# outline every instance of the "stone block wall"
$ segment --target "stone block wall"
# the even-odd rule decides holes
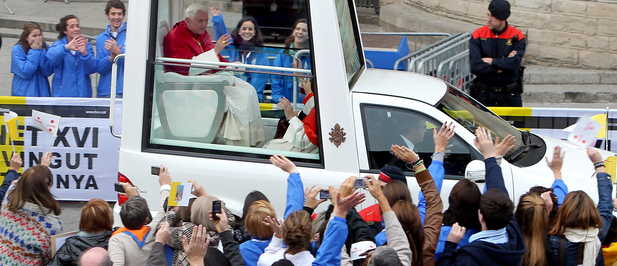
[[[526,60],[541,63],[546,65],[567,66],[600,69],[617,69],[617,1],[600,2],[596,0],[509,0],[512,6],[512,12],[509,22],[513,25],[518,27],[528,36],[528,47]],[[401,0],[404,4],[424,9],[432,13],[463,21],[481,25],[486,23],[488,0]]]

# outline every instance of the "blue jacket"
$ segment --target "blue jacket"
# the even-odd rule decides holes
[[[506,227],[508,242],[501,244],[495,244],[483,241],[475,241],[463,246],[450,242],[445,242],[444,247],[437,261],[437,265],[506,265],[516,266],[520,265],[525,250],[525,246],[523,238],[514,215],[510,222]],[[505,184],[501,168],[497,163],[495,157],[484,159],[486,172],[486,189],[496,189],[508,193]],[[465,233],[465,241],[468,241],[471,234]],[[440,242],[442,241],[443,233],[440,237]]]
[[[240,244],[239,249],[241,255],[244,261],[245,265],[250,266],[256,266],[259,258],[264,252],[265,248],[269,245],[271,239],[265,240],[252,239]]]
[[[324,234],[324,238],[322,243],[318,250],[312,265],[315,266],[325,266],[340,265],[341,261],[340,253],[343,246],[344,246],[348,233],[348,229],[346,219],[339,217],[334,217],[328,222],[327,229]]]
[[[577,265],[577,257],[583,254],[579,254],[580,248],[585,243],[577,243],[569,241],[560,235],[549,235],[548,240],[547,253],[549,265],[559,265],[566,266]],[[602,242],[605,238],[611,225],[613,216],[612,213],[613,209],[612,200],[612,186],[609,173],[596,173],[599,199],[597,208],[602,219],[602,226],[598,233],[598,237]],[[600,250],[596,260],[596,265],[604,265],[602,251]],[[561,257],[560,248],[562,241],[565,245],[564,263],[561,265]]]
[[[46,56],[50,64],[53,68],[54,77],[52,83],[52,97],[92,97],[92,92],[91,81],[89,75],[96,72],[97,62],[92,47],[89,42],[86,49],[88,54],[84,55],[78,52],[74,54],[69,50],[64,47],[68,42],[66,36],[53,44],[47,51]]]
[[[486,172],[486,185],[485,187],[487,190],[493,188],[499,189],[507,193],[501,169],[497,163],[495,158],[489,158],[484,160]],[[443,225],[441,229],[440,235],[435,252],[435,258],[439,259],[443,252],[446,245],[446,240],[452,226]],[[435,160],[429,168],[429,171],[432,167],[436,174],[435,176],[442,176],[441,180],[434,180],[437,186],[439,191],[443,180],[443,175],[438,175],[441,166],[441,171],[443,171],[443,163],[440,164],[435,164]],[[468,229],[464,236],[458,244],[456,248],[460,248],[468,244],[469,237],[477,232],[476,230]],[[433,168],[434,163],[435,167]]]
[[[49,82],[47,78],[52,73],[45,55],[48,49],[31,49],[25,54],[22,44],[18,44],[12,47],[11,68],[11,72],[14,74],[12,82],[12,96],[50,97],[50,89]]]
[[[3,202],[8,189],[13,181],[19,178],[20,177],[19,173],[13,170],[9,170],[6,174],[2,183],[0,186],[0,203]]]
[[[232,44],[227,46],[221,53],[222,56],[227,58],[228,62],[240,62],[245,64],[249,64],[267,66],[272,66],[274,61],[268,58],[275,56],[279,52],[275,49],[271,49],[263,47],[254,47],[255,49],[249,53],[244,53],[249,55],[244,57],[239,49]],[[269,74],[253,73],[238,72],[237,76],[251,84],[256,90],[260,102],[263,102],[264,98],[264,89],[267,83],[269,83],[271,78]],[[215,36],[217,40],[223,35],[228,33],[227,27],[225,25],[222,15],[212,17],[213,27],[215,32]]]
[[[109,97],[111,90],[111,73],[112,63],[109,59],[111,53],[105,49],[105,41],[112,39],[114,39],[112,34],[110,25],[107,25],[106,30],[96,37],[96,53],[97,67],[96,72],[100,73],[100,77],[97,89],[97,97]],[[124,93],[123,92],[124,58],[118,61],[116,89],[116,94],[120,96]],[[118,34],[115,39],[122,53],[125,53],[125,45],[127,28],[127,24],[125,21],[118,30]]]
[[[300,174],[298,172],[289,174],[287,181],[287,191],[286,208],[284,214],[284,220],[292,213],[296,211],[303,210],[304,204],[304,192],[303,183],[301,179]]]
[[[482,265],[491,266],[495,265],[510,266],[517,266],[521,265],[523,255],[525,251],[525,244],[515,219],[514,217],[506,227],[508,242],[501,244],[496,244],[478,240],[468,244],[463,247],[458,248],[456,244],[451,242],[446,242],[444,252],[437,261],[436,265]]]
[[[566,184],[564,183],[562,179],[555,179],[551,187],[553,191],[552,193],[556,195],[557,201],[557,205],[560,206],[562,205],[568,192],[568,188]]]
[[[279,102],[281,97],[284,97],[291,101],[293,100],[293,83],[295,79],[292,77],[286,76],[272,75],[272,102],[277,103]],[[293,57],[286,53],[282,53],[277,55],[273,65],[279,67],[293,68]],[[310,57],[306,56],[300,57],[303,70],[304,69],[311,69]],[[301,103],[305,95],[300,92],[299,80],[297,80],[298,84],[297,88],[298,92],[298,97],[297,102]]]

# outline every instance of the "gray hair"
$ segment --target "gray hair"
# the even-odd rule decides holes
[[[371,260],[369,262],[369,266],[402,266],[402,264],[398,257],[397,252],[393,248],[386,246],[379,247],[373,252]]]
[[[208,13],[208,7],[205,3],[199,2],[195,2],[197,3],[190,4],[185,10],[185,17],[193,18],[198,11],[200,11]]]

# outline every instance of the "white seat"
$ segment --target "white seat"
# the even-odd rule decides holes
[[[226,108],[224,87],[229,85],[228,78],[217,75],[193,76],[185,76],[172,72],[166,72],[158,74],[156,84],[155,93],[157,108],[159,114],[162,131],[167,139],[171,139],[209,143],[213,142],[221,126]]]

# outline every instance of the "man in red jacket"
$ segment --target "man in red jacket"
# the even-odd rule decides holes
[[[195,56],[214,49],[220,61],[225,61],[219,54],[231,41],[231,37],[227,34],[220,37],[214,45],[207,31],[208,23],[208,8],[204,5],[199,3],[195,3],[188,6],[185,12],[186,18],[175,24],[170,32],[165,36],[163,44],[164,48],[164,56],[172,58],[192,59]],[[165,66],[165,71],[172,71],[184,75],[188,75],[189,71],[189,67],[170,66]]]

